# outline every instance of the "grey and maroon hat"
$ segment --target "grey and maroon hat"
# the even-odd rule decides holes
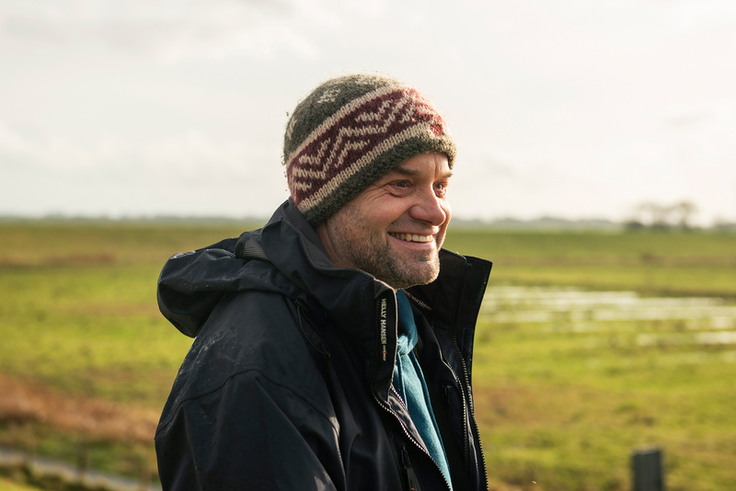
[[[445,121],[429,100],[416,89],[397,80],[382,75],[356,74],[332,79],[320,85],[305,99],[299,103],[290,118],[285,131],[283,156],[290,195],[299,210],[313,226],[319,224],[396,165],[418,154],[437,151],[446,155],[451,169],[456,155],[456,146],[448,131]]]

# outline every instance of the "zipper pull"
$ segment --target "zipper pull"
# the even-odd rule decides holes
[[[445,410],[449,410],[450,406],[450,400],[452,388],[450,385],[444,385],[443,388],[443,400],[444,408]]]
[[[407,480],[409,488],[409,491],[421,491],[416,474],[409,458],[408,452],[404,446],[401,453],[402,461],[407,477]]]

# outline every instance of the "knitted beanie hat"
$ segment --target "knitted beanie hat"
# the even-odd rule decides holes
[[[285,134],[283,155],[290,195],[299,210],[313,226],[319,224],[396,165],[414,156],[428,152],[438,152],[446,155],[451,169],[456,155],[456,148],[443,118],[426,98],[414,88],[394,79],[379,75],[355,74],[332,79],[318,86],[308,97],[298,104],[288,122]]]

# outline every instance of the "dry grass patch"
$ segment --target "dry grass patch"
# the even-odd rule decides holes
[[[65,431],[84,434],[115,441],[134,443],[151,443],[154,435],[159,416],[157,411],[95,398],[65,395],[40,384],[23,381],[0,374],[0,420],[8,425],[43,424]]]

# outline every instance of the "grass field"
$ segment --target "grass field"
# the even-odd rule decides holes
[[[536,304],[528,298],[539,291],[526,292],[524,305],[510,301],[505,288],[490,288],[488,297],[497,299],[482,317],[475,360],[476,413],[484,432],[489,467],[497,469],[497,477],[520,485],[535,480],[542,489],[629,489],[628,458],[632,448],[655,444],[664,451],[669,490],[721,490],[736,489],[736,432],[736,395],[733,383],[736,372],[736,306],[725,302],[651,298],[622,295],[602,300],[589,292],[543,289]]]
[[[590,311],[582,324],[576,315],[558,311],[541,321],[499,315],[521,309],[497,300],[486,305],[478,327],[474,374],[476,409],[495,490],[629,490],[628,454],[634,446],[655,443],[664,449],[668,490],[736,490],[735,342],[728,335],[736,326],[709,323],[708,319],[644,319],[594,320]],[[155,301],[155,280],[169,255],[210,244],[250,227],[109,223],[0,223],[0,445],[86,463],[89,467],[148,478],[156,472],[151,436],[176,371],[190,343],[159,315]],[[518,285],[573,286],[586,290],[639,292],[643,298],[709,296],[736,300],[736,235],[625,233],[501,233],[458,228],[450,231],[445,247],[494,260],[492,288]],[[702,343],[697,340],[720,339],[725,342]]]
[[[535,233],[531,232],[497,233],[459,229],[451,231],[444,246],[448,249],[493,260],[495,264],[492,276],[494,282],[542,285],[566,285],[603,290],[633,290],[656,294],[679,295],[712,295],[736,297],[736,237],[732,234],[680,233]]]
[[[0,491],[34,491],[38,489],[19,484],[16,483],[8,479],[0,478]]]

